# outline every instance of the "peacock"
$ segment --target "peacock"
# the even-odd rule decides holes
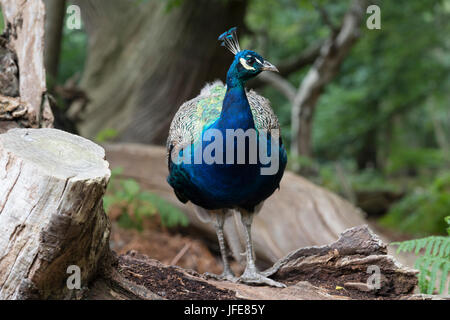
[[[265,276],[256,268],[251,235],[251,228],[254,215],[258,213],[266,199],[278,189],[287,163],[287,154],[281,138],[279,122],[267,99],[254,92],[245,90],[245,83],[263,71],[278,72],[277,68],[256,52],[249,50],[241,50],[237,37],[236,26],[218,36],[222,44],[235,55],[227,73],[226,85],[219,81],[206,85],[197,97],[182,104],[171,123],[167,145],[169,174],[167,180],[179,200],[184,203],[191,201],[202,221],[209,221],[214,224],[216,231],[223,263],[223,274],[214,276],[221,279],[252,284],[266,284],[279,287],[285,286]],[[235,277],[228,262],[224,234],[225,219],[237,211],[240,215],[245,234],[247,264],[244,272],[239,278]]]

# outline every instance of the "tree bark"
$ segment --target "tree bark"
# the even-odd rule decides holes
[[[113,128],[119,131],[121,140],[162,144],[166,139],[171,119],[182,103],[198,94],[206,82],[225,77],[227,69],[233,57],[217,42],[218,35],[233,26],[241,26],[245,12],[247,1],[243,0],[222,1],[218,0],[185,1],[168,11],[166,1],[148,1],[137,4],[131,1],[113,0],[75,0],[80,7],[89,37],[88,59],[81,84],[88,94],[91,101],[84,115],[84,120],[80,125],[80,132],[87,137],[95,137],[98,132],[106,128]]]
[[[50,81],[50,85],[53,86],[58,76],[59,63],[61,50],[62,39],[66,0],[44,0],[46,12],[45,31],[45,50],[44,54],[45,60],[45,67]]]
[[[104,159],[104,150],[86,139],[53,129],[14,129],[0,136],[0,299],[70,298],[72,293],[66,285],[68,266],[77,265],[81,271],[81,283],[89,282],[97,270],[99,262],[109,247],[109,221],[104,213],[102,199],[110,174],[107,163]]]
[[[46,85],[45,70],[43,61],[44,43],[44,21],[45,13],[44,6],[41,0],[32,1],[0,0],[6,28],[4,33],[0,39],[0,53],[5,52],[0,60],[9,64],[9,76],[6,81],[10,80],[12,87],[16,87],[13,82],[18,81],[18,87],[13,93],[1,91],[0,96],[0,133],[14,127],[51,127],[53,123],[53,117],[46,94]],[[11,106],[20,106],[22,110],[14,114],[10,110]],[[4,56],[10,57],[5,61]]]

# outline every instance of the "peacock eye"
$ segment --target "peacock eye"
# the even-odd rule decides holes
[[[247,59],[247,63],[251,65],[255,62],[255,58],[253,57],[251,57]]]

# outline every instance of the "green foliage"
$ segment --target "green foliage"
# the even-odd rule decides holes
[[[445,221],[449,227],[447,229],[448,236],[432,236],[420,239],[391,243],[398,246],[397,252],[414,252],[417,256],[422,252],[424,253],[416,260],[415,267],[420,271],[418,284],[422,293],[433,294],[436,287],[436,280],[439,280],[437,287],[439,294],[443,294],[448,280],[448,276],[450,269],[450,216],[446,216]],[[450,293],[450,287],[447,292]]]
[[[388,181],[376,170],[372,168],[368,168],[363,170],[357,170],[356,166],[352,163],[347,163],[337,163],[333,166],[327,165],[321,167],[320,172],[321,184],[330,189],[342,194],[342,179],[346,179],[353,191],[378,191],[382,190],[387,191],[398,191],[399,187]]]
[[[288,153],[288,161],[287,166],[288,166],[287,170],[293,170],[294,165],[298,165],[301,169],[301,172],[305,174],[306,173],[314,173],[318,172],[319,169],[320,171],[320,165],[313,159],[309,157],[299,156],[295,157],[291,155],[293,154]]]
[[[167,13],[171,11],[173,9],[178,7],[182,5],[185,0],[164,0],[162,1],[166,2],[165,12]],[[148,3],[151,0],[134,0],[134,4],[139,5]],[[227,0],[222,0],[225,1]]]
[[[166,5],[166,12],[168,12],[173,9],[178,7],[181,6],[184,0],[166,0],[167,4]]]
[[[314,115],[313,136],[314,155],[320,162],[353,159],[363,153],[368,143],[373,144],[381,158],[388,159],[397,148],[429,150],[437,147],[432,119],[433,114],[448,112],[448,102],[450,90],[449,72],[450,66],[449,44],[447,35],[450,30],[449,24],[444,22],[450,18],[449,1],[439,0],[432,6],[420,0],[411,0],[406,7],[401,1],[385,1],[378,3],[382,11],[381,30],[372,30],[362,27],[362,35],[343,64],[337,77],[321,95]],[[291,59],[310,46],[323,40],[330,35],[330,30],[314,7],[313,2],[292,0],[269,0],[265,1],[251,1],[246,18],[248,26],[254,31],[244,45],[260,52],[272,62],[278,65]],[[290,103],[274,89],[267,89],[263,92],[271,101],[282,125],[283,140],[289,145]],[[323,0],[314,2],[324,8],[334,25],[339,26],[350,1],[337,2]],[[308,67],[291,75],[288,80],[297,88]],[[434,105],[433,112],[426,112],[427,105],[432,100]],[[366,141],[369,134],[374,137],[374,141]]]
[[[165,200],[152,193],[142,190],[138,182],[132,179],[120,179],[119,177],[123,171],[120,167],[112,170],[110,182],[108,186],[107,193],[104,197],[104,209],[109,214],[114,210],[118,210],[118,221],[119,225],[125,228],[134,228],[139,230],[143,230],[143,223],[144,219],[154,216],[155,214],[159,214],[163,226],[171,228],[179,225],[183,226],[187,226],[188,220],[186,216],[180,210],[173,206]]]
[[[411,234],[421,235],[426,234],[441,233],[445,226],[444,218],[450,214],[450,171],[435,179],[431,185],[426,188],[418,188],[394,205],[388,213],[380,220],[380,224],[391,228],[395,227],[397,230]]]
[[[3,15],[0,7],[0,34],[3,33],[4,27],[4,20]]]
[[[443,163],[445,160],[445,154],[443,150],[427,148],[405,148],[400,147],[392,151],[388,166],[386,167],[386,171],[391,174],[395,173],[404,172],[418,171],[426,169],[437,169],[441,168]]]
[[[62,43],[60,58],[60,65],[57,82],[62,84],[68,79],[77,74],[81,73],[84,68],[87,54],[87,44],[88,42],[87,35],[84,29],[79,30],[66,28],[68,24],[64,23]]]
[[[118,131],[114,129],[110,128],[106,128],[99,132],[96,136],[95,141],[99,143],[109,142],[118,136]]]
[[[381,8],[381,30],[369,30],[362,25],[361,36],[341,66],[337,77],[328,85],[320,96],[313,120],[312,142],[314,159],[289,159],[289,166],[300,164],[302,174],[322,185],[342,195],[346,194],[343,182],[354,191],[390,190],[407,192],[407,196],[391,210],[383,221],[392,228],[399,224],[399,230],[415,234],[438,233],[442,230],[442,218],[448,214],[448,195],[432,187],[434,177],[449,170],[450,128],[450,110],[447,105],[450,98],[450,43],[447,35],[450,31],[450,1],[438,0],[432,4],[418,0],[411,0],[406,7],[403,1],[375,1]],[[297,0],[279,0],[250,1],[246,21],[253,32],[242,45],[256,50],[276,65],[285,63],[313,44],[322,41],[330,35],[330,28],[325,23],[313,4],[319,5],[327,12],[332,24],[339,26],[350,1],[341,2],[322,0],[313,2]],[[290,138],[291,105],[284,96],[272,88],[267,88],[262,92],[271,102],[280,120],[284,142],[289,148]],[[367,154],[368,146],[373,154],[372,163],[376,164],[375,168],[363,169],[357,168],[355,164]],[[309,67],[291,74],[288,79],[297,89]]]
[[[380,172],[373,168],[369,168],[362,170],[358,170],[355,162],[350,160],[345,161],[320,163],[310,158],[301,156],[296,158],[289,157],[288,165],[292,167],[295,163],[300,165],[300,173],[316,183],[345,197],[348,190],[344,190],[344,183],[354,191],[378,191],[382,190],[395,192],[400,190],[399,186],[387,180]]]

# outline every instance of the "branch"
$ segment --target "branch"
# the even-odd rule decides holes
[[[293,73],[298,71],[307,66],[313,63],[318,56],[319,56],[322,43],[315,43],[303,51],[295,57],[289,59],[286,62],[278,64],[277,67],[279,71],[279,75],[283,77],[287,77]],[[262,77],[263,74],[250,82],[250,87],[255,88],[261,87],[267,83]]]
[[[313,112],[319,97],[323,89],[336,75],[343,60],[348,54],[353,45],[360,35],[360,24],[365,11],[366,0],[353,0],[345,15],[340,29],[338,34],[330,36],[320,49],[320,53],[313,66],[305,76],[298,90],[292,108],[291,123],[291,151],[293,155],[297,155],[302,154],[308,156],[310,155],[310,148],[309,141],[303,141],[300,139],[309,139],[311,132],[300,132],[300,130],[310,130],[310,126],[304,126],[312,120]]]
[[[317,11],[318,11],[323,22],[323,23],[329,27],[333,35],[336,35],[339,31],[340,28],[336,25],[333,22],[328,12],[323,6],[316,2],[313,2],[313,5]]]
[[[313,63],[320,53],[320,50],[324,42],[319,42],[312,45],[300,53],[298,56],[291,59],[284,63],[278,65],[279,72],[281,76],[286,77],[295,72]]]
[[[260,80],[264,83],[269,84],[273,87],[279,91],[292,103],[293,103],[296,95],[296,90],[294,86],[287,80],[278,74],[274,73],[262,73],[259,77]]]

